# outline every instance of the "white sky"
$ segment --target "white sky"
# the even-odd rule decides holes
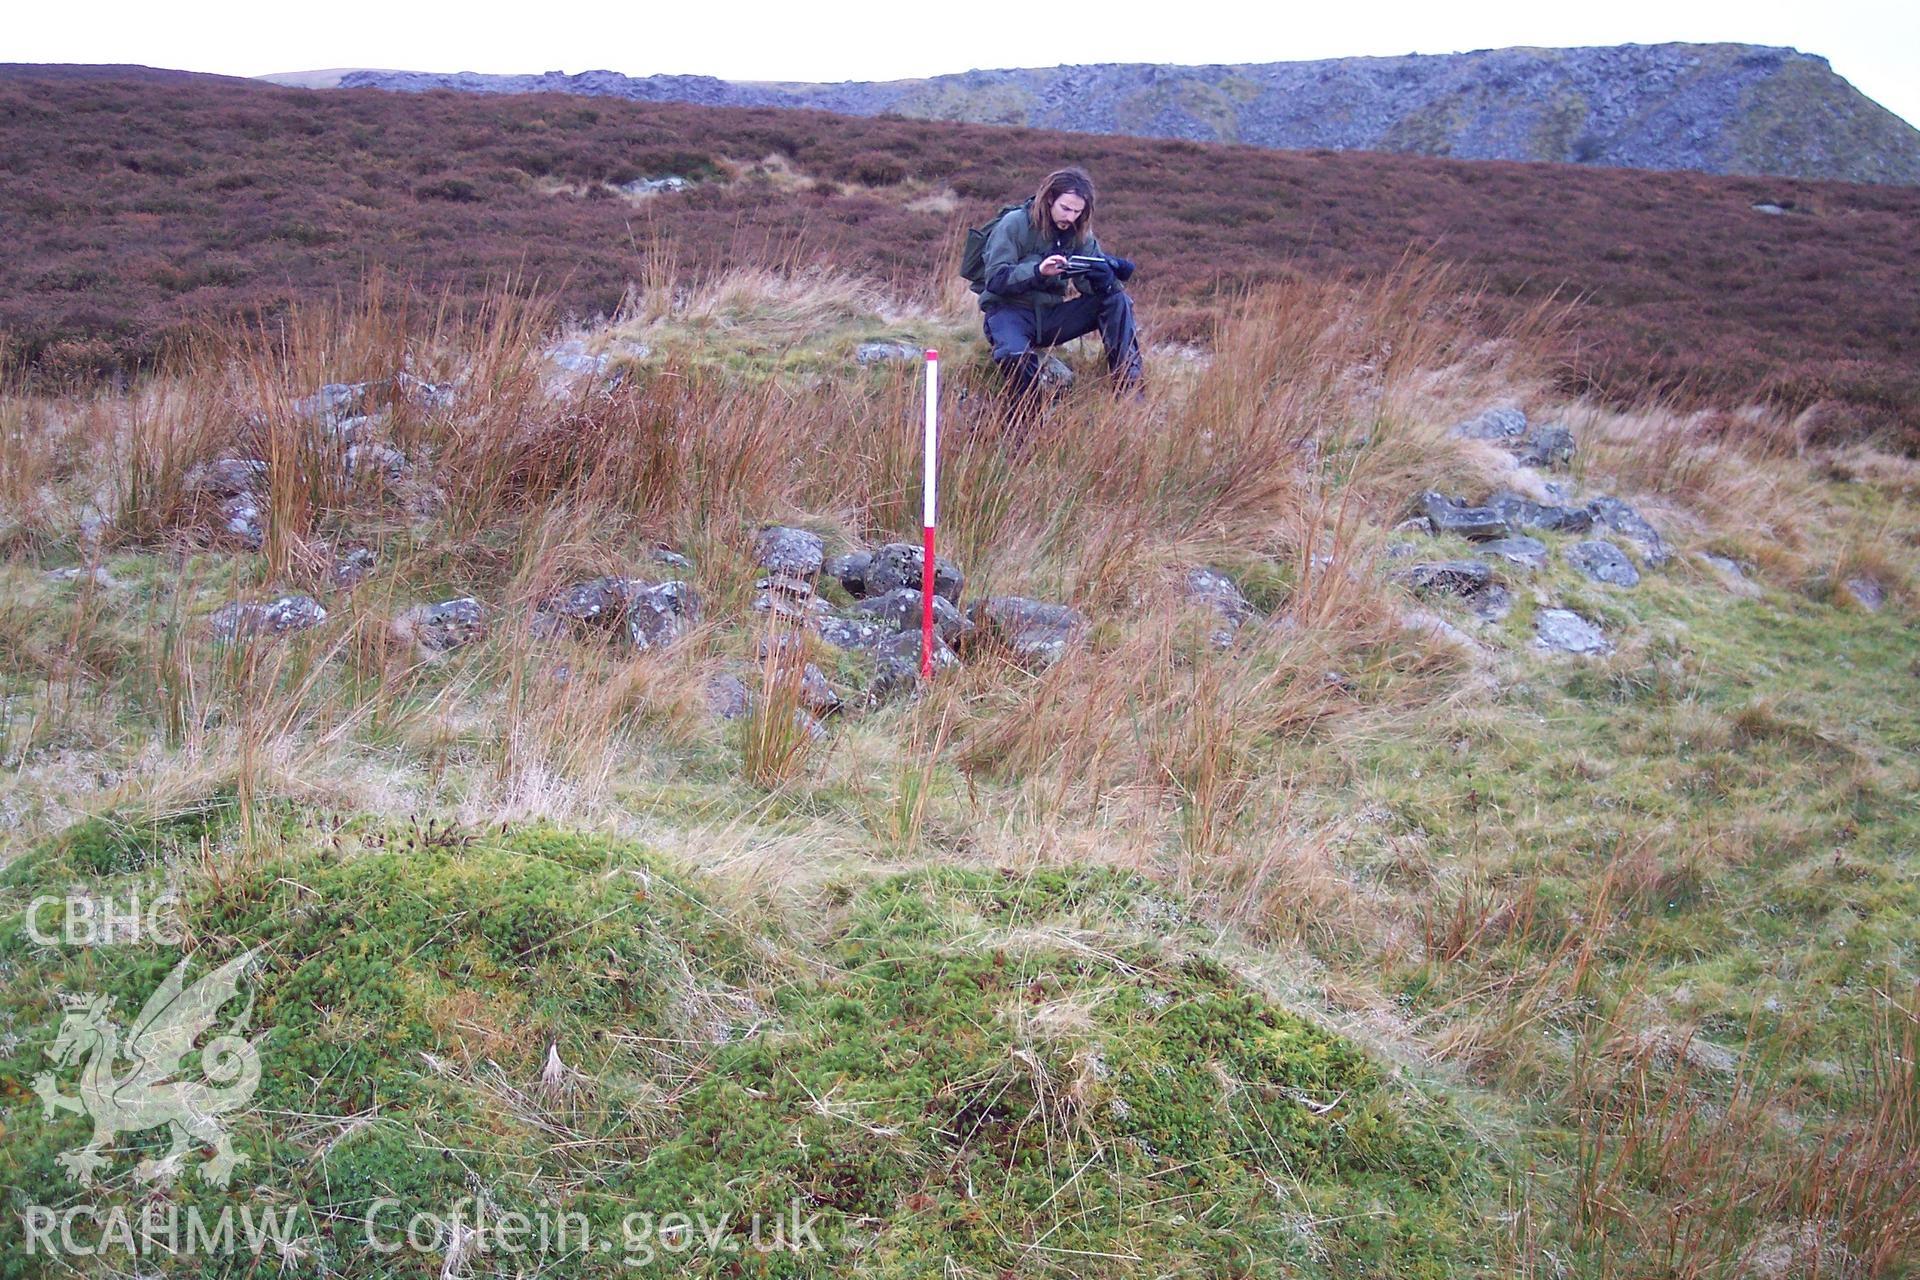
[[[0,62],[132,63],[240,75],[358,66],[434,71],[531,72],[604,68],[632,74],[697,73],[735,79],[886,80],[984,68],[1103,62],[1242,63],[1363,55],[1438,53],[1515,45],[1566,46],[1687,41],[1784,45],[1824,56],[1863,93],[1913,122],[1920,122],[1920,2],[1910,0],[1623,0],[1597,5],[1510,0],[1462,5],[1391,0],[1300,7],[1211,0],[950,0],[933,4],[878,0],[713,0],[662,5],[623,0],[575,0],[565,6],[491,3],[423,4],[400,0],[339,0],[327,5],[262,6],[255,0],[95,0],[76,4],[18,3],[0,33]]]

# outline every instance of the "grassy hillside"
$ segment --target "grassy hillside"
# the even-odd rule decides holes
[[[374,265],[412,281],[423,296],[469,309],[505,276],[537,281],[580,316],[608,313],[664,262],[690,280],[738,266],[848,270],[931,304],[951,295],[961,233],[1063,160],[1087,164],[1102,184],[1101,228],[1110,243],[1144,264],[1136,285],[1149,333],[1163,341],[1204,341],[1218,299],[1258,281],[1377,278],[1411,252],[1462,265],[1491,331],[1552,295],[1575,304],[1554,378],[1564,390],[1628,405],[1653,392],[1689,404],[1771,403],[1791,413],[1820,406],[1813,422],[1822,432],[1919,431],[1920,192],[1909,189],[1235,147],[768,110],[723,109],[568,97],[308,92],[206,78],[123,76],[116,69],[0,69],[0,218],[15,249],[0,260],[0,327],[15,358],[51,375],[91,375],[147,360],[198,325],[356,290]],[[625,195],[620,185],[672,173],[694,181],[683,194]]]
[[[235,333],[129,390],[11,387],[0,401],[0,817],[8,855],[0,876],[0,1266],[8,1274],[1020,1276],[1908,1276],[1920,1255],[1919,697],[1920,469],[1866,443],[1807,445],[1789,416],[1758,410],[1617,409],[1556,390],[1550,313],[1487,333],[1446,272],[1412,268],[1358,286],[1296,280],[1217,307],[1205,350],[1153,346],[1147,403],[1114,400],[1089,349],[1064,353],[1081,377],[1020,447],[1003,438],[969,312],[848,275],[740,270],[704,281],[658,271],[619,324],[570,335],[619,379],[558,376],[544,311],[512,296],[429,329],[391,298],[297,313],[284,339]],[[1085,613],[1052,662],[1008,639],[973,639],[919,696],[883,696],[880,667],[811,626],[755,607],[761,525],[804,526],[831,554],[912,536],[918,517],[918,363],[855,363],[868,339],[948,348],[943,547],[965,572],[961,603],[1020,593]],[[137,1160],[165,1155],[160,1129],[122,1135],[87,1188],[64,1166],[89,1126],[36,1095],[78,1087],[58,1037],[99,996],[124,1026],[181,958],[194,978],[245,955],[259,1086],[231,1128],[243,1175],[223,1190],[199,1180],[213,1147],[194,1143],[175,1178],[143,1181]],[[1538,569],[1490,554],[1507,609],[1417,588],[1410,567],[1475,556],[1478,544],[1401,525],[1429,488],[1475,500],[1496,488],[1629,501],[1659,534],[1539,532]],[[31,1212],[276,1207],[295,1224],[254,1258],[27,1252]],[[687,584],[704,606],[663,644],[556,617],[569,587],[608,573]],[[172,887],[172,934],[95,947],[35,936],[77,918],[69,899],[149,900]],[[1572,465],[1543,472],[1451,427],[1497,405],[1572,431]],[[221,608],[302,591],[326,606],[316,625],[221,638]],[[227,526],[220,461],[257,461],[258,550]],[[1576,657],[1535,643],[1552,608],[1596,623],[1611,652]],[[412,607],[470,594],[485,625],[436,647]],[[1581,541],[1610,538],[1639,582],[1606,586],[1577,570]],[[753,1215],[810,1224],[804,1251],[750,1248]],[[1245,605],[1222,613],[1189,595],[1196,566],[1238,582]],[[845,700],[839,714],[800,718],[802,658]],[[315,407],[321,384],[366,382],[351,419]],[[533,1247],[513,1229],[568,1214],[580,1232]],[[347,443],[383,442],[400,462],[356,470]],[[811,598],[844,613],[849,588],[824,574]]]

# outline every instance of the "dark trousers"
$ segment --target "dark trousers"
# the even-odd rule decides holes
[[[1006,375],[1017,407],[1030,406],[1037,390],[1040,359],[1036,351],[1055,346],[1098,330],[1102,337],[1109,371],[1122,387],[1137,387],[1142,380],[1142,367],[1131,299],[1123,289],[1116,289],[1103,297],[1086,295],[1040,310],[1020,305],[996,307],[984,313],[983,326],[994,359]]]

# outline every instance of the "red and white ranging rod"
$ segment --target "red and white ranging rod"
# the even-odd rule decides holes
[[[939,360],[936,349],[926,349],[926,382],[923,495],[922,636],[920,672],[922,680],[930,679],[933,671],[934,609],[935,584],[937,415]]]

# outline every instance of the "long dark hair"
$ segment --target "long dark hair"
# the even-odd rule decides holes
[[[1084,208],[1073,224],[1072,234],[1074,247],[1083,246],[1091,235],[1095,208],[1095,188],[1092,178],[1082,168],[1071,166],[1049,173],[1036,192],[1030,215],[1034,229],[1045,237],[1053,234],[1052,205],[1061,195],[1070,193],[1079,196],[1084,202]]]

